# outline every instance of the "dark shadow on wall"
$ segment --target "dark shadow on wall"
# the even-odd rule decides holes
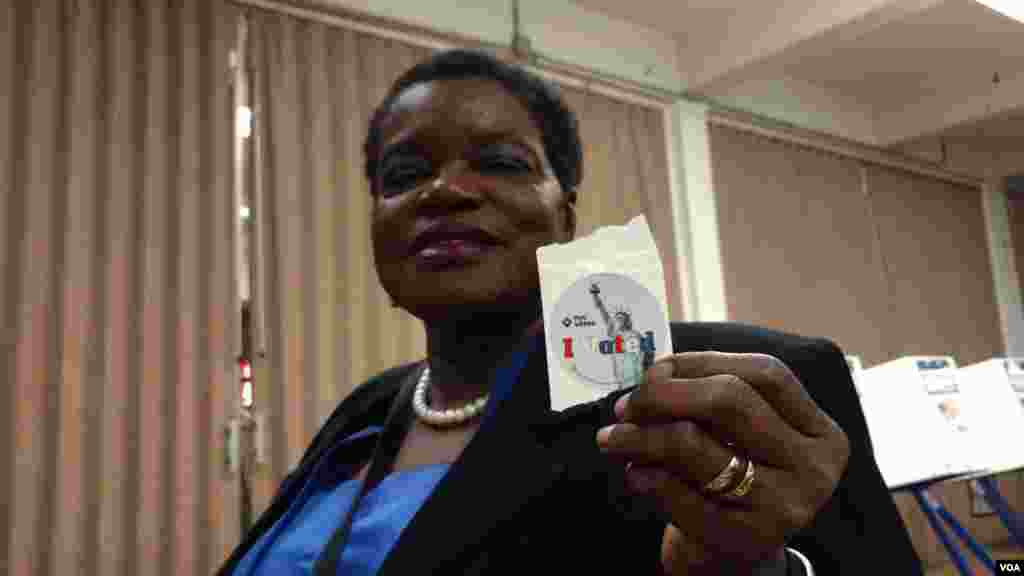
[[[1015,264],[1018,274],[1024,281],[1024,174],[1007,177],[1006,182],[1008,205],[1008,217],[1010,222],[1011,234]],[[1022,288],[1021,298],[1024,299],[1024,282],[1021,282]]]
[[[1018,202],[1024,201],[1024,173],[1019,175],[1007,177],[1007,190],[1010,197]]]

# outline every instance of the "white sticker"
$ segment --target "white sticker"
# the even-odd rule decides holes
[[[547,360],[552,410],[564,410],[576,405],[601,399],[613,391],[640,383],[647,368],[673,352],[667,307],[666,282],[659,252],[644,215],[639,215],[624,226],[607,226],[567,243],[546,245],[537,250],[543,305]]]
[[[548,344],[564,369],[573,374],[588,386],[604,392],[608,392],[641,384],[646,371],[663,352],[668,339],[665,329],[664,312],[655,296],[631,278],[618,274],[602,273],[582,277],[562,294],[547,325],[552,326],[547,332]]]

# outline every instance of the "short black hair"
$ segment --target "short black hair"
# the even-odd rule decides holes
[[[372,114],[364,146],[365,172],[373,194],[381,143],[381,124],[399,95],[413,85],[444,79],[484,78],[496,81],[523,103],[541,133],[545,153],[562,188],[574,203],[582,175],[583,156],[577,118],[561,97],[559,89],[553,84],[519,66],[504,62],[485,52],[471,50],[458,49],[438,52],[404,72],[392,85],[386,97]]]

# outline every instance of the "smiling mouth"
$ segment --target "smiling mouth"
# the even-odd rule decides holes
[[[414,257],[420,265],[430,268],[437,268],[460,267],[476,263],[480,257],[497,248],[497,244],[468,239],[444,239],[430,242],[415,252]]]

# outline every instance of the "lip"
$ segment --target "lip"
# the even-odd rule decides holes
[[[421,255],[428,248],[432,251],[449,252],[455,254],[463,253],[469,255],[485,251],[501,244],[500,240],[493,234],[479,227],[455,222],[438,222],[420,229],[410,245],[410,255]]]
[[[478,259],[496,248],[496,244],[487,244],[474,241],[452,240],[441,240],[429,243],[416,253],[414,257],[418,265],[431,269],[439,269],[468,266],[474,264]]]

